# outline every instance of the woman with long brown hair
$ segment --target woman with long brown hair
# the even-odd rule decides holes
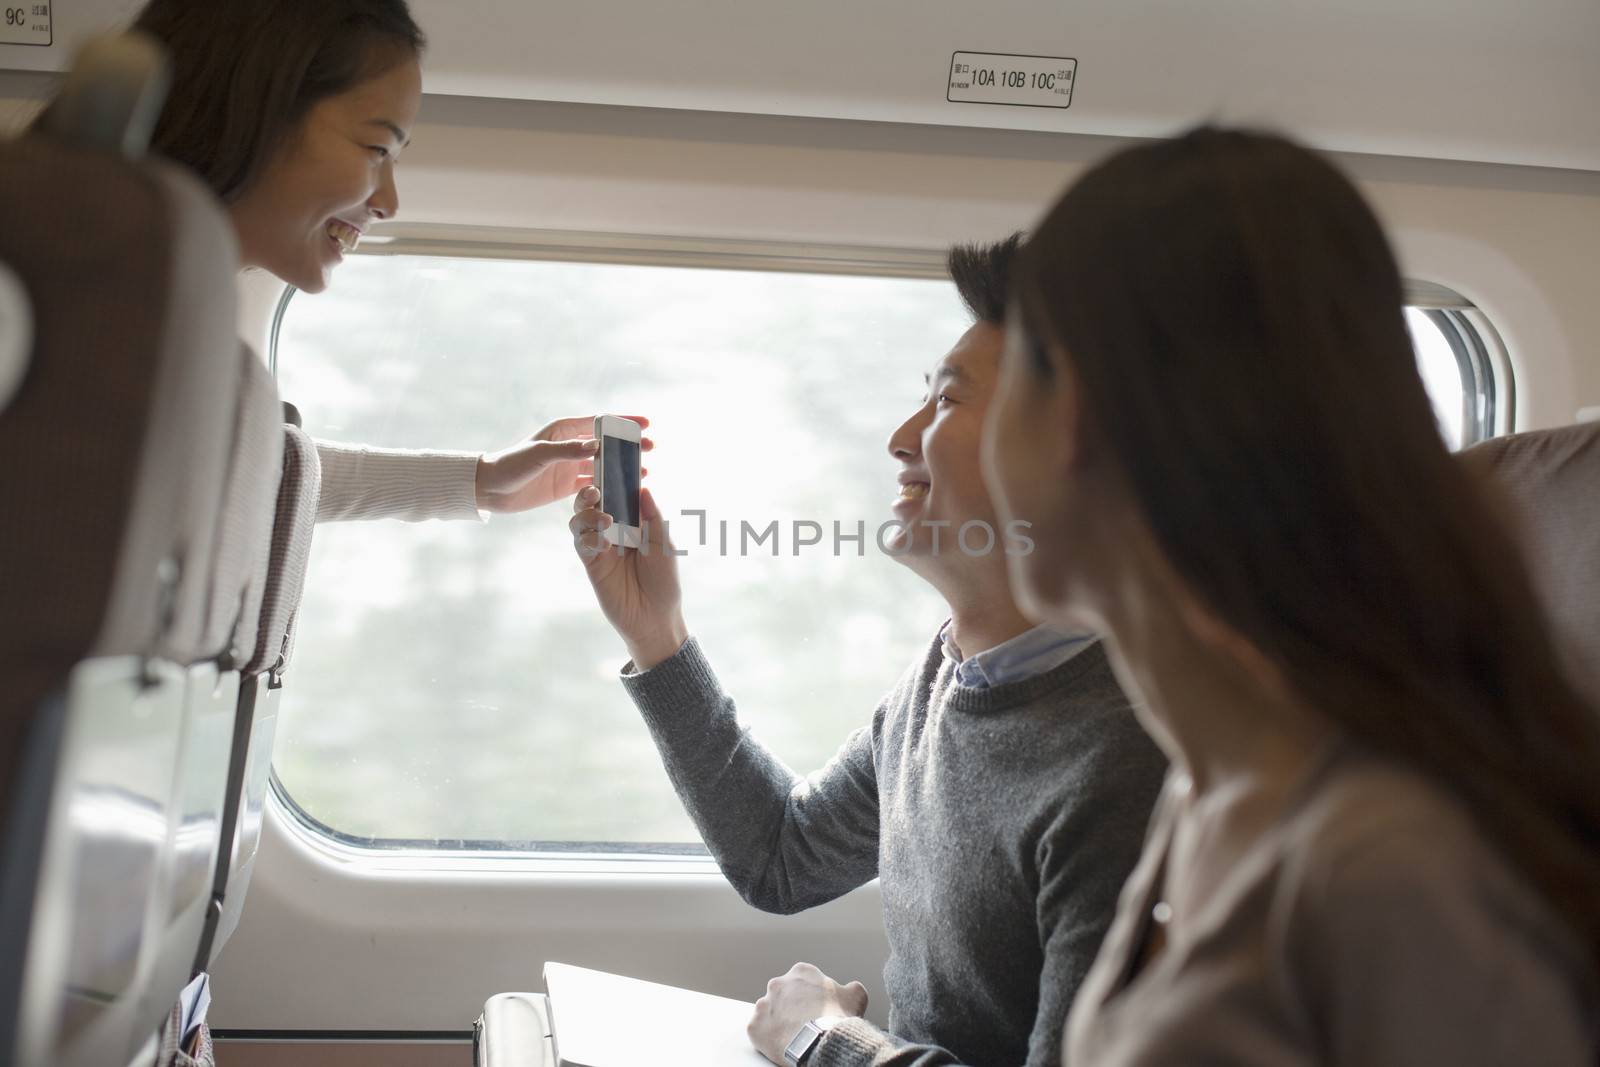
[[[423,34],[403,0],[148,0],[131,27],[153,37],[166,51],[173,82],[152,138],[152,151],[191,169],[222,201],[234,226],[242,268],[263,270],[309,294],[324,291],[334,270],[375,222],[393,218],[400,208],[394,170],[420,110]],[[527,439],[494,453],[393,450],[317,441],[323,468],[318,520],[392,518],[477,518],[481,512],[517,512],[562,499],[590,481],[594,447],[591,416],[555,420]]]
[[[1109,634],[1118,670],[1173,767],[1140,864],[1068,1024],[1067,1060],[1076,1067],[1182,1064],[1338,1065],[1595,1064],[1600,1036],[1600,719],[1563,676],[1519,551],[1488,499],[1441,443],[1407,337],[1399,273],[1377,220],[1349,181],[1319,157],[1277,136],[1202,127],[1174,140],[1130,149],[1093,169],[1063,196],[1028,243],[1017,271],[1002,382],[986,431],[986,473],[1003,519],[1032,521],[1036,551],[1009,560],[1019,603],[1044,622],[1095,626]]]

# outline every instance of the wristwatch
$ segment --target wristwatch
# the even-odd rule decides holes
[[[784,1053],[784,1061],[787,1067],[803,1067],[809,1060],[811,1055],[824,1036],[844,1019],[838,1016],[825,1016],[804,1023],[785,1048]]]

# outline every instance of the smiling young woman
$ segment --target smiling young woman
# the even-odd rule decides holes
[[[153,136],[153,151],[191,169],[221,199],[234,225],[242,269],[260,269],[309,294],[326,290],[333,271],[374,222],[394,218],[400,207],[394,169],[421,107],[423,34],[403,0],[152,0],[137,14],[132,27],[155,38],[167,50],[172,86]],[[477,518],[485,511],[519,512],[568,496],[590,481],[592,415],[553,421],[530,437],[495,453],[390,450],[317,441],[323,468],[318,520]]]
[[[421,100],[420,57],[426,41],[403,0],[298,0],[268,4],[221,0],[152,0],[137,17],[133,27],[158,39],[168,51],[174,83],[154,136],[153,150],[193,169],[226,204],[239,236],[242,266],[263,268],[306,292],[321,292],[342,248],[332,232],[340,220],[359,234],[374,220],[391,217],[399,210],[393,170]]]
[[[372,222],[394,217],[400,207],[393,170],[414,121],[420,99],[421,71],[415,55],[398,58],[347,91],[325,99],[311,107],[292,136],[230,206],[245,265],[263,268],[306,292],[320,292],[327,286],[330,272],[358,243]]]

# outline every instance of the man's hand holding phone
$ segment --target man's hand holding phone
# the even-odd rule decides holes
[[[646,670],[675,655],[689,635],[681,613],[681,596],[676,561],[663,517],[648,488],[639,491],[640,547],[624,547],[607,540],[606,530],[614,525],[613,517],[600,510],[601,491],[592,485],[581,489],[575,497],[575,515],[568,525],[604,615],[623,640],[637,670]]]

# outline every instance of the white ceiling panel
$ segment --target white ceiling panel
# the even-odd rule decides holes
[[[562,4],[507,0],[413,0],[413,8],[433,42],[426,63],[426,90],[438,94],[1129,136],[1158,136],[1204,118],[1273,124],[1331,150],[1600,170],[1600,0],[1042,0],[802,0],[593,0]],[[1076,59],[1076,83],[1067,108],[947,100],[956,51]],[[0,45],[0,69],[60,69],[83,33],[127,15],[129,0],[53,0],[56,43],[47,49]]]

